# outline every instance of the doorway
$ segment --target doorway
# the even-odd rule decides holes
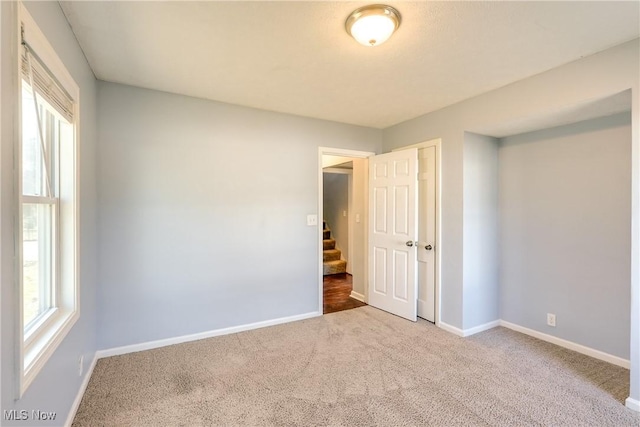
[[[418,150],[419,162],[418,186],[417,197],[418,231],[414,238],[416,247],[415,262],[417,266],[415,277],[417,288],[415,303],[419,317],[427,319],[438,326],[440,322],[440,305],[441,225],[440,221],[441,201],[440,155],[441,139],[435,139],[405,147],[399,148],[393,151],[404,150],[414,148]],[[352,261],[354,290],[357,282],[362,284],[362,302],[369,302],[372,279],[370,269],[371,265],[370,242],[371,226],[369,216],[370,201],[369,172],[364,177],[364,189],[362,193],[365,208],[359,218],[352,209],[347,214],[352,224],[359,219],[364,231],[362,236],[363,248],[361,260],[351,255]],[[318,180],[319,184],[319,211],[323,212],[323,155],[340,156],[345,158],[344,163],[354,158],[366,161],[366,169],[369,169],[369,157],[375,156],[375,153],[332,148],[320,147],[319,152]],[[319,220],[318,233],[319,256],[318,261],[318,291],[319,311],[323,310],[323,265],[322,260],[323,238],[323,223]],[[353,254],[358,251],[350,248],[349,253]],[[429,218],[430,224],[425,224],[425,218]],[[430,199],[431,203],[425,203],[426,198]],[[420,253],[419,249],[423,249],[424,253]],[[362,271],[358,274],[358,267]],[[431,277],[430,282],[426,277]]]
[[[319,189],[318,209],[322,220],[318,221],[319,249],[319,272],[319,311],[325,313],[358,307],[366,304],[367,262],[367,182],[368,157],[376,153],[321,147],[319,151],[318,181]],[[328,191],[346,190],[347,194],[337,195],[333,198],[325,199],[325,185]]]

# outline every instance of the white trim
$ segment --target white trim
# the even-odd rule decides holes
[[[18,367],[20,379],[19,397],[21,397],[53,354],[57,349],[79,318],[79,314],[77,310],[59,314],[56,321],[51,324],[51,326],[41,333],[41,336],[30,345],[29,348],[24,348],[22,343],[19,344],[23,348],[21,356],[22,365]]]
[[[625,406],[630,409],[637,412],[640,412],[640,401],[633,399],[630,397],[628,397],[625,402]]]
[[[237,326],[219,329],[153,341],[101,350],[96,352],[96,357],[99,359],[119,355],[143,351],[182,343],[200,340],[213,337],[225,335],[277,325],[322,316],[322,311],[318,312],[311,312],[303,314],[279,318]]]
[[[60,196],[70,200],[71,215],[63,215],[58,209],[58,218],[57,232],[63,229],[62,220],[72,222],[72,227],[65,226],[67,230],[64,239],[58,233],[56,250],[59,254],[70,253],[74,256],[66,256],[58,262],[59,271],[66,272],[64,278],[58,274],[58,296],[56,305],[60,308],[48,326],[36,332],[26,345],[24,339],[22,281],[22,252],[21,248],[22,218],[22,196],[20,196],[16,211],[17,216],[16,221],[17,227],[15,231],[16,253],[17,287],[18,291],[16,296],[18,308],[15,321],[16,356],[16,399],[20,398],[73,327],[80,315],[79,276],[79,175],[79,117],[80,97],[79,88],[52,46],[22,3],[18,3],[16,52],[20,52],[21,29],[23,25],[25,37],[33,50],[39,57],[50,73],[63,87],[71,97],[74,103],[73,138],[72,152],[65,154],[60,153],[60,159],[64,159],[68,154],[72,178],[72,187],[70,191],[61,181],[59,185]],[[16,135],[15,164],[21,165],[21,129],[20,58],[16,63],[18,75],[16,114]],[[22,195],[20,167],[15,169],[15,187],[17,195]],[[69,239],[67,233],[74,235]],[[63,241],[68,243],[63,246]]]
[[[90,365],[85,374],[85,376],[74,401],[69,412],[66,420],[64,424],[65,427],[71,427],[72,424],[83,397],[87,388],[94,369],[96,365],[98,357],[96,353],[94,356]]]
[[[64,63],[58,56],[55,50],[26,9],[24,5],[20,2],[19,11],[19,23],[24,23],[25,29],[25,38],[27,42],[48,69],[54,76],[72,98],[74,102],[78,102],[79,87],[67,69]],[[18,37],[18,44],[22,41]],[[74,113],[80,109],[76,107]],[[17,31],[20,32],[20,27]]]
[[[353,169],[344,169],[332,167],[328,167],[323,169],[323,173],[342,174],[352,175],[353,171]]]
[[[441,317],[441,271],[442,249],[443,245],[441,221],[442,215],[442,175],[441,148],[442,142],[441,138],[436,138],[430,140],[394,149],[391,151],[397,151],[414,148],[425,148],[435,146],[436,150],[436,220],[435,275],[435,325],[439,327],[442,322]],[[445,324],[444,329],[453,326]],[[456,330],[462,331],[456,328]]]
[[[629,369],[630,365],[630,361],[595,349],[560,338],[518,325],[500,319],[471,328],[464,330],[440,321],[439,327],[444,330],[460,337],[466,337],[500,326],[510,329],[515,331],[559,346],[624,368]],[[628,398],[626,406],[638,404],[634,399]]]
[[[426,141],[413,144],[392,149],[392,152],[404,150],[408,149],[417,148],[419,149],[433,146],[437,146],[441,144],[441,138],[437,138],[429,140]]]
[[[319,147],[319,152],[325,155],[341,156],[345,157],[358,158],[367,158],[376,154],[375,152],[346,149],[339,148],[323,147]]]
[[[347,244],[348,256],[346,268],[346,272],[351,275],[353,280],[353,260],[355,259],[354,254],[354,232],[355,224],[353,212],[354,212],[353,204],[354,182],[353,170],[350,171],[352,172],[347,175],[347,236],[348,240]],[[344,253],[341,253],[341,258],[344,258]]]
[[[522,333],[553,344],[560,346],[597,359],[628,369],[630,368],[630,361],[595,349],[560,338],[518,325],[500,319],[500,326]]]
[[[318,205],[319,218],[323,218],[323,155],[332,155],[356,158],[367,158],[376,154],[375,152],[360,151],[345,149],[325,147],[318,147]],[[318,248],[318,311],[321,315],[323,312],[323,232],[322,221],[319,219],[317,228]],[[363,213],[363,216],[368,216],[368,213]],[[365,263],[369,261],[365,256]],[[368,288],[366,281],[365,282],[365,288]],[[365,272],[367,266],[365,265]]]
[[[466,337],[494,328],[500,326],[501,322],[501,320],[496,320],[494,321],[488,322],[484,324],[482,324],[472,328],[466,329],[463,332],[463,336]]]
[[[460,337],[468,337],[475,334],[500,326],[502,320],[495,320],[478,326],[462,330],[462,329],[453,326],[441,321],[437,326],[444,330],[453,334]]]
[[[359,301],[366,303],[364,295],[359,293],[352,290],[350,294],[350,297]]]
[[[441,320],[437,326],[442,329],[459,337],[464,337],[464,331],[458,328],[448,324],[442,321]]]

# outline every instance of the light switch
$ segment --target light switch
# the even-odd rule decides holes
[[[358,212],[355,216],[355,221],[356,223],[360,223],[360,215]]]
[[[343,210],[343,217],[346,217],[347,215],[347,211],[345,210]]]
[[[318,223],[318,218],[316,214],[311,214],[307,215],[307,225],[310,226],[316,226]]]

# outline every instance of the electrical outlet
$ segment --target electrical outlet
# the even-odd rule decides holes
[[[557,326],[556,325],[556,315],[551,313],[547,313],[547,325],[553,327]]]
[[[81,355],[78,359],[78,376],[82,376],[83,370],[83,366],[84,356]]]

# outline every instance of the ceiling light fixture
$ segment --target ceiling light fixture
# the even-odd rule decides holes
[[[399,26],[401,22],[401,17],[399,12],[391,6],[378,4],[361,7],[357,9],[350,14],[345,23],[346,31],[358,42],[366,46],[376,46],[385,42]]]

